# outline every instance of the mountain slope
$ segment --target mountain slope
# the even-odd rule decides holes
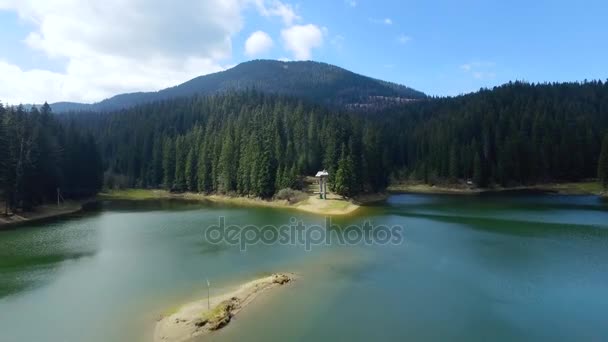
[[[393,102],[401,102],[417,99],[426,98],[426,94],[404,86],[379,80],[357,74],[333,65],[311,61],[301,62],[285,62],[270,60],[256,60],[243,63],[225,71],[198,77],[177,86],[154,92],[142,92],[123,94],[92,104],[85,104],[66,102],[55,103],[51,105],[55,112],[92,110],[90,111],[108,111],[131,107],[138,104],[178,97],[184,97],[199,94],[212,94],[236,90],[255,89],[262,92],[294,96],[304,98],[318,103],[351,107],[377,106]]]

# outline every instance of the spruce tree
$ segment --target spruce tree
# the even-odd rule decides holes
[[[219,158],[219,177],[218,181],[219,186],[218,190],[224,193],[228,193],[236,189],[236,156],[234,142],[229,128],[229,132],[225,136],[224,141],[223,141]]]
[[[161,185],[163,181],[163,147],[161,135],[159,132],[154,134],[154,138],[152,155],[151,166],[150,164],[151,174],[149,184],[153,187],[157,187]]]
[[[183,136],[179,136],[176,140],[175,147],[175,173],[174,180],[173,189],[179,191],[184,191],[186,187],[185,172],[185,168],[187,153],[188,153],[186,144]]]
[[[336,193],[342,196],[347,197],[354,195],[354,188],[353,165],[352,158],[348,155],[346,147],[343,144],[342,151],[335,177],[334,181],[335,183],[334,188]]]
[[[477,187],[483,187],[487,184],[485,184],[485,179],[483,170],[483,166],[481,161],[481,157],[479,153],[478,151],[474,156],[473,175],[473,181]]]
[[[198,161],[197,174],[198,172],[197,180],[198,178],[198,191],[203,193],[207,193],[212,190],[211,171],[210,158],[209,143],[206,137],[205,140],[199,152]]]
[[[598,177],[604,189],[608,189],[608,132],[604,137],[598,162]]]
[[[8,143],[6,138],[5,119],[5,110],[3,105],[0,101],[0,195],[4,193],[5,190],[4,187],[5,186],[4,181],[7,166],[8,150]]]
[[[187,190],[191,191],[195,191],[197,188],[196,170],[197,162],[197,154],[195,148],[191,147],[188,153],[186,161],[185,170],[185,175]]]
[[[164,177],[163,178],[163,183],[165,188],[170,189],[173,185],[175,173],[175,147],[172,138],[166,138],[164,143],[163,150],[163,160],[162,164]]]
[[[458,158],[457,151],[455,146],[452,146],[450,150],[449,169],[449,177],[453,180],[457,180],[459,175],[459,171]]]

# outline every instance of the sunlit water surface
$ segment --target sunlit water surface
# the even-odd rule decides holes
[[[212,292],[276,271],[298,272],[302,278],[292,285],[262,295],[221,332],[211,336],[211,340],[224,341],[243,340],[264,341],[307,340],[324,341],[346,340],[363,341],[391,340],[434,341],[457,340],[469,341],[608,340],[608,204],[593,196],[502,195],[498,196],[443,196],[403,194],[390,197],[385,203],[364,208],[351,218],[335,218],[333,223],[344,226],[370,221],[373,225],[403,226],[404,243],[397,245],[314,246],[310,252],[297,245],[257,244],[242,251],[236,246],[210,244],[204,240],[204,231],[224,216],[228,224],[285,225],[294,217],[308,225],[324,223],[324,218],[287,210],[233,207],[213,204],[168,201],[104,202],[98,210],[63,219],[0,232],[0,341],[150,341],[155,319],[182,304],[206,296],[206,278],[212,282]]]

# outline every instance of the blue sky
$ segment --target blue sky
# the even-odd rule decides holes
[[[258,58],[287,59],[310,59],[331,63],[362,74],[407,85],[433,95],[455,95],[501,84],[510,80],[545,81],[571,81],[608,78],[608,25],[606,21],[608,3],[604,1],[384,1],[350,0],[292,2],[275,0],[213,0],[183,1],[172,4],[159,0],[102,1],[93,4],[75,0],[57,2],[40,0],[0,0],[0,42],[0,100],[11,103],[69,100],[91,102],[122,92],[159,89],[185,81],[198,75],[221,70],[247,60]],[[257,31],[256,38],[246,42]]]

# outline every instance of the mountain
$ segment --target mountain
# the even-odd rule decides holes
[[[109,111],[127,108],[140,104],[178,97],[186,97],[198,94],[208,95],[238,90],[254,89],[261,92],[293,96],[302,98],[323,104],[347,107],[356,107],[385,106],[391,103],[399,103],[426,98],[424,93],[405,86],[360,75],[336,66],[324,63],[309,61],[287,62],[271,60],[255,60],[242,63],[228,70],[198,77],[179,85],[155,92],[140,92],[117,95],[94,104],[87,104],[68,102],[59,102],[51,105],[54,112],[80,111]]]

